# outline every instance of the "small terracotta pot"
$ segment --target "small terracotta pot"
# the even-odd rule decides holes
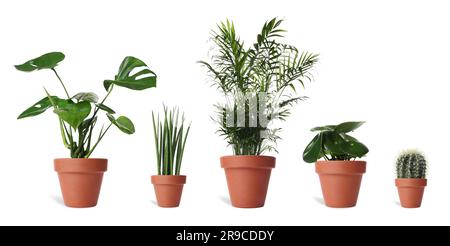
[[[178,207],[180,203],[183,187],[186,182],[186,176],[182,175],[151,175],[151,181],[154,186],[155,194],[156,194],[157,202],[160,207]]]
[[[316,161],[316,171],[319,175],[323,195],[326,206],[331,207],[339,208],[352,207],[356,205],[363,173],[366,171],[366,161]]]
[[[66,206],[70,207],[81,208],[96,206],[100,192],[103,174],[107,169],[107,159],[102,159],[72,158],[54,159],[54,166],[55,170],[58,174],[59,179],[64,202]]]
[[[424,189],[427,184],[427,179],[411,178],[402,178],[397,180],[396,178],[395,183],[397,187],[399,196],[400,198],[401,206],[405,208],[417,208],[421,206],[421,204],[424,192]]]
[[[245,208],[255,208],[264,206],[272,168],[275,168],[276,157],[266,156],[240,155],[236,155],[234,156],[224,156],[220,158],[221,163],[221,167],[225,169],[225,171],[231,203],[234,207]]]

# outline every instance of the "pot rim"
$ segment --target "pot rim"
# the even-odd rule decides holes
[[[58,159],[54,159],[54,171],[61,173],[104,173],[107,169],[108,159],[94,158],[60,158]]]
[[[186,175],[152,175],[151,178],[151,183],[155,185],[184,185],[186,182]]]
[[[332,161],[317,161],[315,165],[316,173],[320,174],[349,175],[361,175],[366,172],[366,161],[361,161],[357,160],[353,161],[344,161],[334,160]]]
[[[276,159],[275,158],[274,156],[264,155],[226,155],[219,157],[222,158],[230,158],[245,157],[253,157],[257,158],[258,157],[268,158],[272,158]]]
[[[108,160],[107,158],[56,158],[53,160],[95,160],[99,161]]]
[[[272,156],[260,155],[230,155],[228,156],[224,156],[220,157],[221,167],[226,169],[231,168],[240,168],[261,169],[270,169],[275,168],[276,158]]]
[[[405,187],[423,187],[427,186],[427,179],[425,178],[396,178],[395,181],[395,185],[400,188]]]

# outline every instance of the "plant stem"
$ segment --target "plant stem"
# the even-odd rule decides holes
[[[95,149],[99,143],[103,138],[106,133],[112,125],[112,121],[109,126],[106,129],[99,137],[97,141],[94,145],[92,149],[83,157],[85,158],[89,158],[89,157]]]
[[[63,82],[57,72],[54,68],[50,69],[54,72],[61,84],[65,92],[68,99],[70,99],[71,98]]]
[[[89,128],[88,141],[86,151],[87,151],[90,153],[86,156],[88,157],[93,150],[91,152],[90,149],[91,141],[93,129],[94,127],[92,124],[92,123],[98,112],[100,108],[96,105],[94,113],[89,123],[90,129]],[[112,83],[108,90],[108,92],[101,102],[100,104],[103,104],[106,100],[112,91],[112,90],[114,86]]]
[[[67,141],[65,129],[63,127],[63,122],[60,118],[59,120],[60,126],[60,130],[63,141],[64,146],[69,149],[70,149],[70,146]]]

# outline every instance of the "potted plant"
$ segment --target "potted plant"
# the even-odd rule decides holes
[[[262,155],[266,152],[276,151],[275,145],[280,129],[273,126],[273,122],[286,119],[290,113],[290,108],[297,102],[306,98],[297,96],[295,90],[297,85],[304,86],[304,82],[312,80],[312,69],[318,61],[318,55],[307,52],[301,52],[293,46],[280,42],[284,30],[280,28],[282,20],[275,18],[264,24],[261,33],[257,35],[257,41],[250,47],[245,47],[243,42],[236,34],[234,25],[231,21],[222,22],[218,27],[218,31],[213,31],[211,39],[214,43],[213,55],[210,62],[200,61],[206,68],[214,84],[226,99],[226,103],[216,103],[217,113],[215,120],[219,126],[218,133],[224,137],[233,150],[233,155],[220,157],[221,166],[225,171],[232,206],[246,208],[264,207],[271,171],[275,166],[275,157]]]
[[[401,206],[407,208],[417,208],[421,206],[422,199],[423,197],[424,189],[427,184],[426,174],[427,168],[427,162],[423,154],[415,150],[408,150],[400,154],[396,162],[396,168],[397,178],[395,181],[400,199]]]
[[[16,69],[25,72],[47,69],[53,72],[64,90],[66,98],[61,98],[49,92],[44,88],[46,94],[43,98],[19,115],[18,119],[39,115],[51,108],[58,118],[58,123],[63,143],[70,153],[70,158],[58,158],[54,160],[54,167],[58,174],[62,193],[65,205],[71,207],[91,207],[97,205],[103,174],[107,169],[107,159],[90,157],[112,125],[127,134],[132,134],[136,131],[134,125],[130,119],[124,116],[114,117],[115,111],[104,104],[115,86],[125,87],[134,90],[142,90],[156,86],[156,75],[148,68],[146,64],[137,58],[129,56],[124,59],[120,66],[118,73],[113,80],[105,80],[103,84],[107,93],[101,101],[94,92],[82,92],[75,94],[70,94],[66,86],[57,72],[56,67],[66,56],[60,52],[51,52],[16,66]],[[110,124],[103,125],[100,131],[94,132],[95,126],[99,125],[99,112],[104,112],[109,120]],[[134,69],[140,69],[137,73]]]
[[[305,162],[310,163],[316,162],[316,171],[319,176],[325,203],[327,206],[340,208],[345,207],[352,207],[356,205],[362,177],[366,170],[366,161],[356,161],[355,158],[360,158],[367,154],[369,150],[366,146],[353,137],[348,134],[361,126],[365,122],[345,122],[338,125],[330,125],[313,128],[311,131],[318,132],[311,142],[307,146],[303,154],[303,158]]]
[[[153,175],[151,179],[156,194],[157,202],[160,207],[178,207],[179,205],[182,193],[183,187],[186,182],[186,175],[180,175],[181,166],[187,138],[190,130],[190,124],[186,129],[184,124],[185,122],[184,114],[180,115],[179,109],[175,108],[169,111],[164,105],[164,118],[160,120],[159,113],[155,121],[155,114],[152,111],[152,116],[157,164],[157,171],[158,175]]]

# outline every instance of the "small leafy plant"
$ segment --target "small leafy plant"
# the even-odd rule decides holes
[[[156,149],[157,165],[158,175],[180,175],[181,165],[185,147],[190,128],[190,123],[187,129],[184,124],[185,120],[184,114],[180,115],[179,109],[176,108],[169,110],[164,105],[164,118],[160,120],[159,113],[158,114],[156,120],[154,112],[152,112],[152,117],[155,143]]]
[[[51,52],[26,62],[20,65],[16,65],[15,68],[20,71],[27,72],[38,70],[49,69],[54,73],[64,90],[66,98],[61,98],[53,95],[44,88],[46,96],[19,115],[18,119],[21,119],[42,114],[49,108],[53,108],[53,112],[58,116],[59,125],[62,139],[65,147],[70,150],[70,154],[71,158],[89,158],[112,125],[116,126],[123,132],[127,134],[132,134],[136,131],[134,125],[130,119],[124,116],[114,117],[115,111],[104,104],[115,86],[125,87],[134,90],[143,90],[149,88],[156,87],[156,74],[148,68],[146,64],[137,58],[129,56],[124,58],[117,74],[113,80],[105,80],[103,84],[107,94],[101,101],[94,92],[81,92],[74,95],[69,93],[66,86],[57,72],[55,67],[66,57],[62,52]],[[98,134],[97,140],[93,143],[94,133],[94,129],[98,121],[98,115],[100,111],[104,112],[111,123],[105,129],[104,124]]]
[[[348,134],[361,126],[365,122],[345,122],[338,125],[330,125],[318,127],[311,129],[312,132],[318,132],[311,142],[306,147],[303,154],[303,160],[308,163],[313,163],[322,158],[326,160],[350,160],[363,157],[369,151],[367,147],[356,139]]]
[[[296,95],[296,86],[304,86],[304,82],[313,80],[311,72],[314,66],[318,61],[318,55],[307,52],[301,52],[295,47],[279,41],[285,31],[279,27],[283,21],[273,17],[273,19],[265,23],[254,44],[249,47],[244,46],[244,42],[236,35],[234,23],[227,20],[218,25],[218,31],[212,31],[211,38],[214,43],[213,54],[210,58],[211,62],[199,61],[205,66],[215,85],[228,101],[225,105],[217,104],[217,115],[215,120],[219,125],[218,133],[225,138],[232,147],[235,155],[259,155],[266,151],[276,150],[274,145],[279,138],[277,134],[280,129],[271,127],[270,124],[275,120],[284,120],[289,116],[291,107],[297,102],[305,98]],[[244,118],[239,120],[240,111]]]
[[[408,178],[425,179],[426,177],[427,166],[427,162],[423,154],[415,150],[408,150],[400,154],[396,162],[396,166],[397,178]]]

